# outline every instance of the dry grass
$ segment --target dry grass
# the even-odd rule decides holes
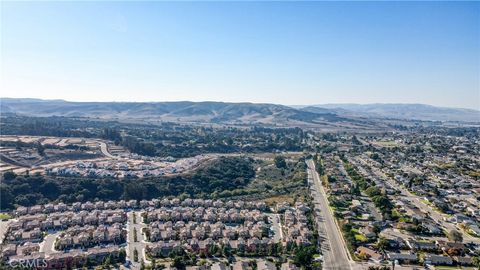
[[[279,195],[275,196],[263,199],[260,201],[264,201],[267,205],[272,206],[274,206],[278,203],[283,202],[287,202],[291,204],[293,204],[295,200],[295,197],[291,195]],[[303,198],[298,198],[301,200],[303,200]]]

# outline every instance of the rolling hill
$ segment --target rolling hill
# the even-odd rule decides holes
[[[274,124],[314,123],[318,120],[342,120],[331,113],[320,114],[296,109],[282,105],[270,104],[242,103],[210,102],[191,102],[187,101],[177,102],[71,102],[59,100],[21,99],[1,98],[1,113],[14,113],[20,115],[45,117],[50,116],[81,117],[111,119],[134,119],[185,122],[234,123],[241,124]]]
[[[370,104],[366,105],[352,104],[333,104],[291,107],[277,104],[259,103],[199,102],[182,101],[178,102],[72,102],[60,100],[23,99],[11,98],[0,98],[0,110],[2,114],[12,113],[18,115],[44,117],[53,116],[94,118],[156,122],[160,121],[194,123],[231,124],[247,125],[252,124],[283,126],[308,126],[362,128],[378,128],[382,126],[382,119],[420,120],[425,121],[451,121],[480,122],[480,111],[465,109],[443,108],[420,104]]]
[[[480,111],[471,109],[453,108],[438,107],[422,104],[386,104],[378,103],[376,104],[328,104],[307,106],[299,108],[299,109],[310,112],[317,113],[323,112],[326,110],[334,113],[339,116],[348,117],[382,118],[408,120],[435,121],[450,121],[471,122],[480,123]]]

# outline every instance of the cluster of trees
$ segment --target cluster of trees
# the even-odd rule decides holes
[[[308,270],[321,269],[321,265],[319,261],[314,261],[314,255],[318,253],[315,246],[301,246],[296,248],[293,259],[294,264],[304,269]]]
[[[358,173],[354,167],[345,161],[344,162],[344,166],[350,178],[354,181],[358,188],[354,188],[354,192],[360,193],[360,190],[365,192],[372,200],[375,205],[380,211],[384,217],[384,218],[388,219],[392,217],[392,213],[393,205],[390,199],[384,190],[379,188],[374,185],[371,180],[365,178]]]
[[[375,205],[380,211],[384,216],[387,215],[391,215],[393,207],[393,205],[391,201],[388,197],[385,190],[379,188],[375,186],[369,186],[365,191],[365,192],[372,200]]]
[[[325,170],[321,156],[317,154],[317,155],[314,156],[315,167],[319,175],[322,176],[325,174]]]
[[[153,126],[152,125],[98,121],[93,120],[63,117],[25,117],[10,116],[2,118],[0,126],[4,135],[27,135],[73,137],[91,137],[107,139],[125,147],[131,152],[143,155],[156,156],[188,157],[200,154],[213,152],[222,153],[246,152],[303,151],[305,135],[301,128],[272,128],[258,127],[244,128],[222,127],[209,127],[168,123],[163,123]]]
[[[197,256],[194,254],[189,254],[182,248],[177,248],[170,252],[169,256],[172,260],[172,262],[171,266],[176,268],[177,269],[185,269],[187,265],[196,265],[197,260]]]
[[[266,250],[259,249],[257,253],[249,253],[244,250],[233,250],[228,246],[221,246],[213,245],[209,247],[207,251],[201,251],[199,254],[186,252],[184,248],[178,247],[172,250],[167,256],[172,259],[171,267],[174,267],[178,269],[184,269],[188,266],[197,264],[199,258],[203,260],[203,259],[211,257],[222,257],[227,258],[230,262],[234,262],[234,254],[243,257],[257,257],[262,256],[279,257],[285,253],[292,254],[294,264],[295,264],[303,269],[312,270],[321,268],[320,262],[314,261],[314,256],[319,253],[314,245],[306,246],[299,246],[293,245],[285,250],[279,242]],[[152,262],[156,262],[158,258],[164,258],[163,256],[157,257],[152,257],[149,255]],[[203,264],[201,260],[199,264]]]
[[[233,190],[246,186],[255,174],[252,159],[240,157],[222,157],[198,169],[193,173],[182,175],[137,179],[125,179],[121,180],[110,178],[99,179],[68,177],[60,177],[37,175],[19,175],[9,172],[2,175],[0,187],[0,196],[2,209],[12,209],[17,205],[28,206],[56,201],[68,203],[79,201],[134,199],[151,199],[164,196],[180,196],[210,198],[212,193],[218,193],[225,190]]]
[[[134,153],[141,155],[152,156],[156,156],[157,154],[155,145],[149,142],[145,142],[142,140],[135,137],[129,136],[124,136],[119,143],[126,148],[131,152]]]
[[[224,153],[245,152],[245,153],[256,152],[291,151],[299,151],[303,149],[303,142],[304,134],[302,130],[297,128],[285,129],[273,129],[256,127],[250,128],[215,128],[173,125],[166,129],[152,129],[148,130],[130,129],[126,132],[130,135],[142,140],[145,143],[151,143],[155,148],[155,156],[187,157],[210,152]],[[129,148],[132,152],[137,150]]]
[[[368,270],[391,270],[391,268],[387,266],[383,265],[384,266],[370,266],[369,265]]]
[[[126,259],[126,252],[124,248],[123,248],[119,250],[119,255],[118,257],[110,255],[106,256],[103,260],[102,267],[103,265],[103,269],[111,269],[111,266],[114,265],[125,263]],[[88,263],[88,259],[87,262],[84,266],[85,267],[91,267],[95,265],[96,264]]]
[[[357,247],[357,240],[356,240],[354,231],[352,230],[353,228],[351,224],[349,223],[345,223],[343,224],[342,224],[341,228],[343,236],[347,244],[347,247],[350,253],[350,254],[354,254]]]
[[[347,244],[347,249],[349,250],[350,254],[354,254],[357,248],[361,243],[363,241],[356,238],[356,234],[358,233],[357,229],[354,228],[351,223],[343,223],[341,226],[341,230],[344,238]],[[374,245],[379,251],[383,251],[388,245],[388,243],[384,238],[380,238],[378,242]],[[378,234],[380,230],[378,227],[374,227],[374,231],[378,236]],[[358,257],[359,259],[363,259],[363,255],[359,255]]]
[[[29,148],[36,149],[37,153],[42,156],[46,155],[45,154],[45,150],[48,149],[53,149],[66,150],[64,149],[73,150],[79,150],[83,151],[88,150],[88,147],[86,146],[75,144],[68,144],[63,146],[52,144],[44,144],[37,142],[25,142],[18,140],[16,141],[0,141],[0,146],[3,147],[14,147],[18,150],[22,150],[22,148]]]
[[[472,262],[475,267],[480,270],[480,255],[476,255],[478,256],[472,258]]]
[[[107,127],[108,128],[104,128],[102,133],[101,136],[103,138],[109,140],[114,141],[117,146],[122,139],[122,138],[121,134],[119,130],[115,128]]]
[[[271,163],[266,161],[256,160],[257,167],[260,170],[257,170],[255,180],[250,183],[246,188],[230,191],[220,192],[230,194],[233,196],[240,196],[237,198],[256,200],[263,198],[274,197],[287,194],[292,197],[299,196],[303,197],[306,193],[307,181],[306,166],[304,158],[300,158],[294,161],[288,160],[285,165],[281,162],[277,165],[281,167],[271,166]]]
[[[96,125],[91,121],[80,120],[61,117],[34,117],[12,116],[7,117],[2,117],[2,121],[0,121],[0,127],[3,135],[23,135],[46,136],[71,137],[94,137],[96,134],[90,131],[87,127],[94,128]]]

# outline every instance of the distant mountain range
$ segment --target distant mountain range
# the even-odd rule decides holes
[[[373,125],[378,127],[378,122],[371,120],[385,118],[411,120],[422,120],[458,121],[480,122],[480,111],[465,109],[442,108],[419,104],[372,104],[368,105],[348,104],[334,104],[292,107],[274,104],[211,102],[191,102],[187,101],[175,102],[72,102],[60,100],[23,99],[11,98],[1,98],[0,109],[2,114],[11,113],[28,116],[49,116],[82,117],[108,119],[122,119],[156,121],[185,122],[231,124],[263,124],[289,126],[316,125],[347,126],[351,127],[358,126],[365,128]]]
[[[391,104],[377,103],[375,104],[329,104],[305,106],[297,106],[298,109],[311,112],[321,112],[328,111],[345,117],[352,116],[372,118],[384,118],[408,120],[441,121],[480,122],[480,111],[471,109],[453,108],[438,107],[422,104]]]
[[[2,114],[11,113],[28,116],[50,116],[83,117],[109,119],[135,119],[182,122],[226,123],[243,124],[274,124],[312,123],[318,120],[338,121],[342,119],[333,114],[320,114],[292,108],[287,106],[272,104],[238,103],[214,102],[191,102],[187,101],[177,102],[71,102],[59,100],[20,99],[10,98],[2,98],[0,107]]]

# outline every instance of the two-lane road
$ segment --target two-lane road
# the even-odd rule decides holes
[[[101,141],[98,141],[100,148],[101,151],[106,157],[114,159],[118,159],[118,157],[111,154],[108,150],[108,146],[105,142]]]

